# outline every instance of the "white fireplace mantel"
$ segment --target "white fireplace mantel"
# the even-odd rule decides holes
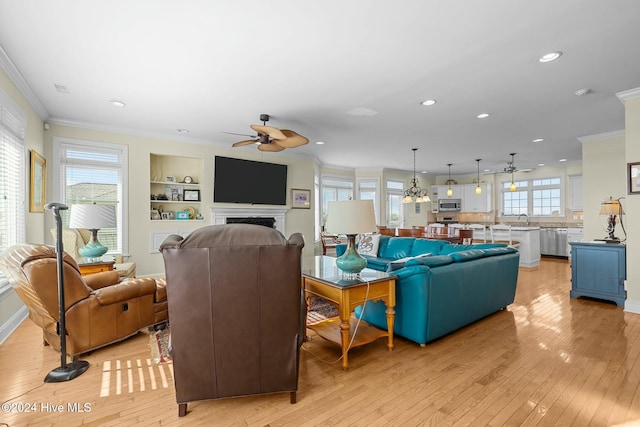
[[[267,217],[275,219],[275,228],[279,231],[284,234],[286,230],[285,225],[285,220],[287,209],[277,208],[254,208],[250,207],[234,208],[223,208],[211,207],[212,217],[212,225],[221,225],[226,224],[226,218],[233,218],[256,217]]]

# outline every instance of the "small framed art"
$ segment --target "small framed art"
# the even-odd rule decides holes
[[[46,203],[46,160],[34,150],[30,150],[30,199],[29,212],[44,212],[44,207]]]
[[[186,201],[200,201],[200,190],[189,189],[185,189],[183,193],[183,200]]]
[[[189,212],[185,211],[180,211],[176,212],[176,220],[189,220],[190,214],[189,216]]]
[[[302,189],[292,189],[291,204],[291,208],[296,209],[310,209],[310,190]]]
[[[632,163],[628,163],[628,194],[640,194],[640,162],[634,162]]]

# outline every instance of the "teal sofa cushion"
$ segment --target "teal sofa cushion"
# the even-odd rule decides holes
[[[393,259],[398,259],[406,257],[410,255],[415,238],[397,237],[391,237],[386,245],[380,245],[378,255],[378,257],[382,258]]]
[[[430,253],[423,254],[412,257],[407,257],[396,260],[391,261],[388,265],[387,272],[392,272],[400,269],[405,267],[406,263],[417,260],[429,258],[432,257]]]
[[[457,252],[452,253],[449,255],[453,260],[455,262],[465,262],[485,257],[485,251],[480,249],[467,249],[469,250],[464,250]]]
[[[516,248],[506,246],[500,247],[489,248],[482,250],[485,252],[485,256],[491,256],[500,255],[504,254],[517,252]]]
[[[415,256],[427,253],[436,254],[440,254],[440,253],[444,245],[450,245],[449,241],[441,240],[434,240],[418,238],[414,240],[410,255],[411,256]]]
[[[408,267],[412,266],[419,265],[430,267],[435,267],[444,265],[451,264],[453,261],[452,257],[448,255],[434,255],[436,256],[414,258],[406,262],[405,266]]]

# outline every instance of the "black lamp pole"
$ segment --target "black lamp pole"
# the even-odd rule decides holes
[[[56,245],[58,290],[59,308],[59,319],[57,327],[60,338],[61,366],[48,373],[44,380],[46,383],[70,381],[85,372],[89,368],[89,363],[85,361],[76,361],[71,363],[67,363],[66,345],[66,319],[64,295],[63,253],[64,253],[62,238],[62,222],[59,210],[68,210],[66,205],[59,203],[50,203],[45,206],[45,209],[52,210],[56,226],[56,234],[57,238]]]

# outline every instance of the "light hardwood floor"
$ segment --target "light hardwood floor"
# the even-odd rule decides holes
[[[569,299],[570,269],[565,260],[544,259],[539,269],[520,269],[516,302],[508,308],[422,348],[397,336],[394,351],[387,351],[385,338],[350,351],[349,371],[342,371],[339,362],[331,363],[339,357],[340,349],[318,337],[304,344],[300,365],[298,404],[290,404],[288,393],[189,403],[187,417],[178,418],[170,364],[149,364],[148,338],[144,332],[124,342],[102,349],[82,358],[92,365],[86,373],[67,383],[43,384],[44,375],[59,365],[59,356],[50,349],[42,347],[39,330],[27,319],[0,347],[0,401],[34,405],[30,413],[0,412],[0,425],[18,426],[77,425],[101,426],[156,425],[286,426],[457,425],[517,425],[604,426],[640,424],[640,315],[631,314],[612,304],[584,299]],[[67,404],[89,405],[90,412],[70,412]],[[62,404],[63,412],[53,412],[54,406]]]

